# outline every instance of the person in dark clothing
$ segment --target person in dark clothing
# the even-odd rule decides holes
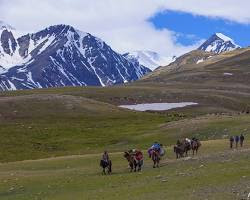
[[[234,138],[232,135],[229,140],[230,142],[230,148],[232,149],[233,148]]]
[[[236,148],[238,148],[238,144],[240,139],[238,135],[236,136],[235,137],[235,142]]]
[[[240,146],[243,147],[243,143],[245,138],[244,137],[242,133],[240,136]]]

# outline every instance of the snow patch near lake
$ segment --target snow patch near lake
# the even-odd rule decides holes
[[[182,108],[187,106],[198,105],[198,103],[188,102],[183,102],[179,103],[152,103],[144,104],[126,105],[122,105],[118,107],[129,109],[132,110],[141,111],[145,111],[149,110],[154,111],[163,111],[172,109],[177,108]]]

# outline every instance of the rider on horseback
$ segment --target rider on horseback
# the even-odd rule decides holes
[[[152,149],[156,151],[160,152],[161,146],[158,142],[154,142],[154,143],[151,148]]]
[[[109,159],[110,161],[109,157],[108,152],[105,150],[102,156],[102,160],[107,163],[109,163]]]
[[[136,160],[139,160],[137,161],[143,160],[143,153],[141,151],[137,150],[136,149],[135,156]]]
[[[161,144],[157,143],[159,142],[154,142],[154,143],[148,150],[149,157],[151,158],[152,152],[154,151],[158,153],[159,155],[161,151]]]
[[[143,155],[142,151],[135,149],[130,149],[128,152],[130,155],[136,158],[136,160],[140,160],[143,159]]]

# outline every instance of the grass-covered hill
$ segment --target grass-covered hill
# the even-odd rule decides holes
[[[174,144],[178,138],[195,135],[205,140],[221,138],[225,135],[241,132],[248,129],[250,97],[250,49],[242,49],[218,55],[199,51],[193,51],[179,58],[173,63],[168,66],[160,68],[140,81],[127,85],[102,88],[94,87],[73,87],[7,92],[0,93],[0,162],[42,158],[63,155],[95,153],[108,149],[112,151],[119,151],[136,146],[145,149],[153,140],[158,140],[167,145]],[[199,105],[163,112],[136,112],[118,108],[117,105],[128,104],[158,102],[183,102],[185,101],[195,102]],[[196,63],[203,58],[204,62]]]

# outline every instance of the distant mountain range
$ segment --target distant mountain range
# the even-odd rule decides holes
[[[161,55],[156,52],[150,51],[135,51],[133,52],[132,52],[124,54],[125,57],[131,60],[136,59],[142,65],[147,67],[152,70],[154,70],[160,66],[164,66],[169,64],[174,61],[175,61],[176,57],[175,56],[165,57]]]
[[[202,50],[204,51],[211,52],[219,54],[220,53],[234,50],[240,48],[240,46],[234,43],[233,39],[232,39],[227,36],[226,36],[221,33],[215,33],[206,41],[198,48],[198,50]]]
[[[11,26],[5,23],[0,21],[0,90],[12,90],[71,86],[106,86],[125,83],[137,80],[152,71],[161,66],[166,66],[175,61],[177,57],[164,57],[155,52],[149,51],[136,51],[128,53],[122,55],[116,52],[102,40],[88,33],[80,31],[69,25],[59,25],[51,26],[35,33],[25,34],[21,34]],[[199,50],[219,54],[223,52],[230,51],[240,48],[232,39],[220,33],[214,34],[197,49]],[[211,55],[204,57],[200,56],[195,58],[195,63],[199,63],[211,57]]]
[[[130,60],[136,60],[142,65],[147,67],[151,69],[152,71],[161,66],[166,66],[175,61],[178,58],[175,56],[168,56],[170,57],[160,55],[156,52],[150,51],[133,51],[135,52],[131,52],[124,54],[125,57]],[[233,39],[232,39],[225,35],[221,33],[215,33],[198,48],[198,50],[200,50],[213,53],[218,54],[225,52],[234,50],[240,48],[240,46],[234,43]],[[201,59],[197,61],[198,63],[203,61],[203,59]]]
[[[15,29],[1,21],[0,26],[0,90],[9,90],[26,89],[71,86],[105,86],[124,83],[137,80],[152,70],[143,66],[137,61],[132,62],[122,55],[114,51],[102,40],[88,33],[82,32],[68,25],[57,25],[49,27],[36,33],[28,34],[20,36]]]

